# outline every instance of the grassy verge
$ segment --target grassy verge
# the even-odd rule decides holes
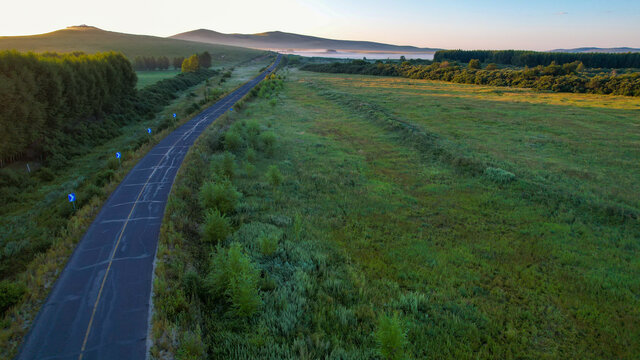
[[[174,129],[188,120],[201,109],[214,103],[221,95],[234,89],[245,77],[244,70],[237,76],[232,73],[226,82],[217,85],[223,74],[217,75],[207,81],[184,92],[168,106],[151,119],[124,127],[122,131],[123,135],[95,148],[85,155],[75,158],[73,164],[64,173],[58,174],[24,197],[24,202],[3,209],[3,217],[21,226],[28,227],[32,212],[39,208],[53,206],[44,204],[52,203],[56,206],[68,205],[68,216],[58,225],[62,230],[49,236],[53,238],[52,245],[45,251],[40,253],[22,269],[14,269],[10,277],[0,283],[2,294],[2,305],[10,304],[0,321],[0,356],[10,358],[14,355],[23,337],[29,329],[32,321],[75,246],[99,211],[103,203],[131,168],[159,141]],[[76,211],[66,202],[66,194],[76,190],[78,197]],[[252,69],[263,66],[268,60],[262,60],[246,64]],[[117,150],[122,153],[122,163],[120,166],[113,156]],[[206,89],[216,88],[216,98],[208,91],[207,101],[204,96]],[[149,127],[153,129],[153,136],[149,136],[145,131]],[[179,114],[178,121],[173,120],[171,113]],[[78,186],[87,182],[91,183],[78,191]]]
[[[138,90],[147,86],[155,83],[163,79],[170,78],[180,73],[180,70],[160,70],[156,71],[135,71],[138,78],[137,86]]]
[[[535,104],[550,96],[565,107],[539,106],[537,117],[561,117],[568,111],[589,113],[584,122],[574,121],[574,129],[597,125],[611,115],[626,116],[627,126],[634,123],[631,110],[615,111],[631,103],[599,104],[599,98],[568,94],[528,94],[520,103],[502,104],[498,94],[487,94],[488,87],[472,87],[381,78],[321,75],[293,72],[280,96],[248,102],[243,110],[207,132],[185,162],[170,196],[159,247],[153,326],[153,357],[202,358],[299,358],[629,358],[640,352],[636,339],[640,336],[640,265],[638,261],[640,226],[635,219],[597,212],[556,198],[558,192],[569,192],[568,181],[576,183],[573,193],[580,197],[583,188],[598,189],[598,179],[568,177],[535,188],[536,196],[530,196],[529,175],[557,171],[538,164],[547,153],[531,153],[531,164],[497,156],[519,148],[515,142],[510,145],[509,126],[488,125],[483,137],[494,147],[474,145],[472,130],[480,126],[463,115],[483,108],[508,124],[518,118],[507,107],[524,107],[533,113]],[[221,208],[223,203],[200,200],[210,183],[219,186],[223,198],[236,198],[234,207],[225,206],[228,236],[218,239],[209,235],[214,220],[208,208]],[[418,86],[434,95],[419,98],[444,108],[469,107],[441,124],[418,102],[400,100]],[[511,170],[468,171],[466,161],[444,158],[442,152],[458,150],[466,157]],[[236,297],[239,281],[220,281],[234,257],[238,276],[246,280],[246,298]],[[276,138],[272,151],[251,137],[256,128]],[[419,146],[423,136],[409,136],[407,126],[420,134],[434,134],[438,146]],[[604,143],[633,141],[633,131],[622,138],[600,131]],[[635,205],[632,198],[612,196],[601,188],[599,198]],[[567,160],[563,148],[554,155],[565,164],[578,167],[575,150]],[[583,151],[606,154],[606,146],[578,144]],[[538,132],[553,132],[556,125],[540,121],[535,124]],[[561,133],[555,139],[577,147]],[[238,310],[257,303],[250,315]],[[376,89],[369,89],[370,82],[384,82]],[[405,126],[390,124],[386,120],[401,120]],[[460,94],[464,88],[480,94]],[[590,108],[607,108],[599,113]],[[621,169],[607,169],[616,175]]]

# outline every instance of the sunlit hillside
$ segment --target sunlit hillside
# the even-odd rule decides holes
[[[262,51],[229,46],[208,44],[182,40],[143,35],[136,35],[107,31],[89,26],[75,26],[49,33],[31,36],[12,36],[0,37],[0,50],[11,50],[41,52],[67,52],[80,51],[88,53],[93,53],[113,50],[121,52],[131,59],[137,56],[188,56],[194,53],[208,51],[212,54],[214,63],[239,61],[259,55]]]

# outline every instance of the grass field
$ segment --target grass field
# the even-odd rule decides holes
[[[138,79],[136,87],[140,89],[164,79],[173,77],[181,72],[180,70],[160,70],[156,71],[137,71],[136,74]]]
[[[108,31],[90,27],[85,28],[79,27],[73,27],[39,35],[27,36],[0,37],[0,50],[16,50],[24,52],[66,52],[81,51],[87,53],[92,53],[110,51],[116,51],[121,52],[131,60],[138,56],[166,56],[170,58],[181,56],[187,57],[193,54],[208,51],[212,56],[212,62],[213,66],[234,64],[241,61],[250,59],[266,52],[258,50],[222,45],[217,45],[151,36],[120,33]]]
[[[77,242],[98,212],[103,202],[124,176],[146,152],[176,126],[200,111],[193,109],[193,104],[204,100],[204,88],[215,89],[220,93],[229,92],[245,81],[249,72],[257,76],[257,70],[269,64],[272,59],[262,58],[253,60],[231,72],[226,81],[220,83],[222,72],[210,79],[208,85],[202,84],[183,92],[167,107],[153,118],[123,127],[122,135],[92,149],[84,155],[74,158],[72,164],[63,171],[56,173],[54,178],[20,194],[21,202],[5,203],[0,212],[3,234],[27,234],[14,248],[32,239],[30,222],[42,218],[48,209],[58,207],[61,203],[69,206],[68,218],[51,220],[59,223],[60,232],[48,234],[53,240],[50,248],[36,249],[39,253],[24,255],[16,250],[15,257],[29,257],[30,262],[8,270],[5,279],[21,285],[26,290],[17,303],[0,318],[0,358],[12,358],[28,328]],[[70,204],[65,203],[68,192],[78,192],[77,211],[73,211]],[[162,131],[158,130],[175,111],[179,116],[178,121]],[[112,174],[99,186],[90,183],[106,171]],[[118,166],[113,157],[116,151],[122,152],[122,167]],[[77,187],[88,181],[91,191],[81,193]],[[154,130],[153,137],[148,136],[146,132],[147,126]],[[3,305],[8,301],[8,297],[0,299]]]
[[[166,350],[183,358],[199,358],[206,352],[209,358],[317,359],[424,358],[450,359],[469,358],[495,359],[634,358],[640,353],[640,224],[638,220],[639,103],[637,99],[537,92],[392,78],[316,74],[292,71],[279,96],[249,102],[245,109],[212,127],[187,158],[171,195],[160,242],[155,290],[154,347],[151,354],[159,359]],[[228,214],[233,231],[217,250],[202,234],[205,210],[197,197],[203,182],[223,183],[218,170],[229,168],[221,144],[234,154],[232,184],[242,195],[235,209]],[[230,254],[238,242],[259,275],[260,310],[249,318],[237,312],[242,301],[215,296],[218,254]],[[220,132],[251,133],[256,124],[276,138],[273,152],[245,137],[240,144]],[[276,238],[276,250],[269,249],[268,238]],[[283,175],[278,183],[272,165]]]

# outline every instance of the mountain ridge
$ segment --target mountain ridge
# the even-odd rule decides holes
[[[254,53],[257,57],[260,52],[253,49],[242,48],[223,45],[219,45],[153,36],[114,32],[83,24],[69,27],[42,34],[19,36],[0,36],[0,50],[15,50],[25,52],[31,51],[36,53],[51,52],[70,52],[79,51],[87,53],[92,53],[108,51],[118,51],[130,58],[138,56],[166,56],[170,57],[183,56],[190,56],[191,54],[208,51],[214,55],[214,61],[223,59],[216,59],[217,55],[226,55],[225,61],[239,59]]]
[[[171,36],[168,38],[201,42],[213,44],[227,45],[245,47],[259,49],[275,49],[282,50],[286,49],[309,50],[336,50],[362,52],[372,52],[376,51],[385,52],[413,52],[417,53],[434,52],[441,49],[437,48],[423,48],[407,45],[398,45],[388,44],[370,41],[342,40],[323,38],[314,36],[283,32],[281,31],[272,31],[253,34],[227,34],[207,29],[196,29]]]

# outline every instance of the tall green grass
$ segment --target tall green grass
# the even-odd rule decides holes
[[[375,102],[358,95],[325,86],[336,79],[293,73],[278,94],[275,107],[262,97],[245,103],[245,107],[211,128],[190,154],[181,169],[168,206],[160,244],[155,291],[154,342],[151,355],[159,358],[164,350],[176,354],[184,345],[180,334],[199,334],[208,358],[296,359],[301,358],[629,358],[638,352],[640,294],[639,223],[616,212],[600,212],[600,203],[566,201],[557,194],[571,194],[563,183],[527,183],[530,173],[464,144],[467,136],[454,137],[431,131],[392,104]],[[204,213],[196,195],[203,183],[216,176],[207,164],[224,152],[227,131],[237,131],[241,140],[234,157],[233,186],[242,194],[235,211],[228,215],[234,231],[220,245],[224,252],[234,246],[261,275],[245,294],[258,294],[260,302],[252,316],[239,316],[225,291],[212,302],[205,289],[188,290],[205,281],[213,269],[211,258],[221,250],[203,246],[199,229]],[[246,129],[251,124],[274,137],[272,152],[252,145]],[[276,167],[281,176],[276,192],[270,177]],[[255,167],[253,177],[246,170],[245,161]],[[474,107],[476,98],[465,104]]]

